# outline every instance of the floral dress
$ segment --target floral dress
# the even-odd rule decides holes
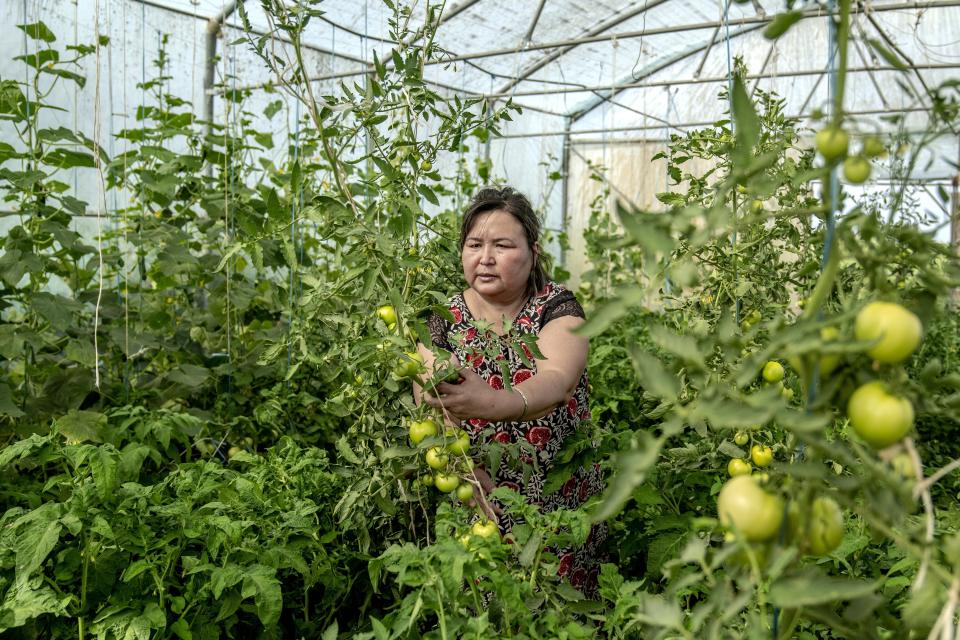
[[[567,403],[539,419],[516,422],[492,422],[481,419],[471,419],[465,424],[472,444],[480,450],[481,458],[485,458],[487,443],[497,442],[507,445],[525,441],[533,446],[521,448],[519,466],[504,462],[491,477],[497,487],[507,487],[522,493],[530,503],[547,512],[560,508],[576,508],[604,488],[599,464],[579,469],[557,492],[544,495],[544,485],[554,459],[563,446],[565,439],[576,432],[581,422],[590,418],[587,375],[584,371]],[[583,309],[572,293],[561,285],[551,282],[528,299],[512,323],[512,337],[501,339],[491,331],[481,331],[476,325],[462,293],[451,298],[449,309],[453,322],[434,313],[427,321],[434,346],[450,351],[461,364],[468,365],[494,389],[504,389],[502,362],[506,363],[512,385],[517,385],[537,374],[533,351],[518,338],[523,334],[537,335],[546,324],[556,318],[570,315],[583,318]],[[605,526],[594,526],[583,548],[558,550],[559,576],[568,576],[572,585],[591,595],[595,594],[599,561],[599,547],[606,535]],[[500,519],[501,530],[507,533],[517,521],[506,512]],[[531,368],[513,348],[518,344],[522,347]],[[491,348],[494,341],[500,345]]]

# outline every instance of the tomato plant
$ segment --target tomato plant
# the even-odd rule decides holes
[[[586,306],[591,404],[547,470],[542,504],[559,505],[584,490],[579,469],[602,470],[607,490],[580,509],[542,509],[506,485],[481,496],[468,470],[540,465],[534,444],[477,420],[450,431],[413,402],[410,385],[460,381],[449,357],[427,377],[415,343],[429,344],[426,316],[450,314],[444,302],[462,287],[456,245],[458,203],[497,178],[483,148],[517,109],[476,99],[448,100],[423,80],[422,69],[446,56],[434,36],[440,5],[416,12],[396,2],[388,26],[396,50],[359,81],[318,97],[302,58],[304,29],[322,16],[311,3],[265,3],[270,33],[256,36],[243,3],[237,4],[246,43],[276,81],[264,116],[277,125],[273,134],[255,128],[251,91],[218,84],[230,122],[197,123],[192,104],[168,93],[165,43],[114,158],[85,134],[45,125],[57,95],[45,81],[81,86],[67,55],[91,56],[96,45],[61,50],[40,23],[20,28],[52,66],[30,65],[0,84],[0,114],[9,128],[0,177],[13,215],[0,258],[0,422],[5,446],[0,452],[0,633],[26,637],[597,637],[745,637],[881,637],[927,637],[949,609],[958,570],[957,395],[960,391],[960,331],[951,291],[960,281],[956,255],[910,222],[924,214],[901,187],[938,137],[958,126],[955,86],[932,87],[916,104],[931,104],[923,134],[891,134],[890,189],[874,198],[833,190],[830,172],[884,154],[869,135],[852,154],[848,134],[872,125],[844,112],[842,83],[814,141],[823,161],[804,142],[806,127],[785,115],[783,98],[747,85],[740,61],[720,97],[731,113],[708,127],[674,134],[659,157],[669,181],[656,211],[606,207],[614,190],[601,165],[589,167],[600,189],[590,203],[585,252],[593,263],[576,295]],[[72,220],[93,207],[68,198],[62,169],[88,169],[101,162],[111,224],[103,234],[103,266]],[[582,567],[571,549],[594,544],[612,560],[602,567]],[[481,509],[488,497],[514,526],[501,529]],[[117,284],[94,313],[99,275]]]

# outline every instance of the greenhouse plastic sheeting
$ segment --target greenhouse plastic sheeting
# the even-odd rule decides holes
[[[761,32],[785,4],[768,0],[731,4],[702,0],[653,0],[644,3],[603,0],[460,0],[446,3],[436,42],[447,54],[444,63],[427,65],[424,78],[442,93],[508,99],[525,108],[504,130],[505,137],[470,150],[479,157],[490,155],[496,175],[507,176],[547,212],[547,226],[561,227],[564,189],[549,178],[562,169],[567,126],[572,144],[604,144],[634,140],[666,140],[670,135],[723,118],[728,105],[717,96],[728,83],[733,59],[742,57],[753,86],[782,95],[788,115],[804,116],[827,107],[830,81],[823,73],[831,64],[825,6],[811,3],[799,6],[807,14],[784,38],[770,42]],[[190,101],[198,115],[204,113],[207,23],[233,4],[210,0],[8,0],[1,5],[0,73],[6,79],[23,70],[13,58],[28,51],[31,44],[14,25],[43,19],[63,44],[93,42],[95,32],[109,36],[111,44],[77,70],[90,81],[81,89],[61,83],[52,101],[68,107],[45,123],[79,129],[92,136],[94,95],[100,90],[100,141],[112,154],[119,151],[114,135],[130,124],[134,110],[144,97],[138,85],[157,71],[152,66],[165,39],[168,58],[167,92]],[[888,131],[894,126],[881,117],[905,109],[905,129],[918,132],[925,127],[924,103],[902,89],[908,87],[919,94],[956,74],[960,53],[960,2],[936,1],[918,4],[891,1],[858,3],[851,21],[857,40],[851,53],[846,102],[861,131]],[[311,22],[305,35],[309,66],[322,92],[336,92],[339,82],[359,81],[375,55],[386,60],[393,46],[390,33],[391,9],[381,0],[328,0],[315,4],[325,15]],[[278,96],[261,88],[272,79],[244,42],[238,42],[241,21],[235,10],[227,17],[217,50],[216,82],[254,91],[246,108],[255,115]],[[917,177],[944,181],[955,173],[958,140],[947,138],[935,145]],[[280,133],[296,131],[298,111],[289,101],[284,114],[271,120],[255,118],[253,125]],[[891,71],[890,63],[865,43],[874,40],[918,67],[909,73]],[[244,2],[255,31],[270,28],[259,1]],[[409,17],[411,26],[423,25],[427,2],[415,2]],[[77,178],[74,185],[81,199],[96,203],[96,194]],[[224,103],[214,99],[214,120],[228,117]],[[458,158],[440,158],[439,170],[449,169]]]

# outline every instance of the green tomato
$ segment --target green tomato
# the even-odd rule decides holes
[[[439,472],[434,475],[434,485],[440,492],[447,493],[454,491],[460,484],[460,480],[455,474],[442,472]]]
[[[821,357],[819,362],[819,366],[821,378],[824,378],[834,371],[841,361],[841,356],[837,354],[828,354]],[[840,331],[835,327],[825,327],[820,330],[821,339],[825,342],[829,342],[836,341],[840,336]]]
[[[748,433],[740,431],[736,433],[734,437],[734,441],[738,446],[742,446],[746,445],[749,441],[750,437]]]
[[[876,136],[867,136],[863,141],[863,155],[869,158],[879,157],[886,155],[887,151],[881,139]]]
[[[874,359],[885,364],[897,364],[907,359],[918,346],[922,335],[922,324],[917,316],[899,304],[876,301],[868,304],[858,313],[854,327],[854,335],[858,341],[878,341],[866,351]]]
[[[399,378],[410,378],[416,376],[424,370],[423,366],[424,360],[423,356],[418,352],[406,352],[405,355],[396,366],[393,371],[395,376]]]
[[[377,316],[385,322],[388,326],[397,324],[397,315],[393,306],[389,305],[383,305],[378,308],[376,312]]]
[[[437,424],[432,419],[427,419],[422,421],[415,421],[411,423],[409,430],[409,437],[411,442],[415,445],[419,443],[428,437],[436,436],[438,432]]]
[[[751,458],[754,464],[759,467],[767,467],[772,463],[773,457],[772,449],[768,446],[756,444],[751,449]]]
[[[428,160],[423,160],[420,165],[421,170],[424,172],[429,172],[431,171],[433,167],[432,163]]]
[[[435,470],[441,470],[446,468],[448,461],[448,454],[440,447],[432,447],[425,453],[425,459],[428,466]]]
[[[752,471],[751,465],[745,460],[737,458],[732,458],[728,463],[727,470],[729,475],[733,477],[745,475],[749,475]]]
[[[491,520],[484,521],[478,521],[473,524],[471,528],[471,534],[480,537],[488,538],[494,536],[499,536],[499,528],[497,524]]]
[[[418,478],[421,485],[426,487],[430,487],[434,486],[434,479],[433,475],[429,474],[424,474]]]
[[[914,418],[914,409],[909,400],[889,393],[885,383],[878,381],[873,381],[861,386],[850,396],[847,407],[847,415],[854,430],[862,439],[875,448],[880,449],[887,447],[901,440],[912,429]]]
[[[473,497],[474,493],[474,488],[471,484],[467,483],[463,483],[457,487],[456,492],[457,497],[460,501],[465,503],[470,501]]]
[[[777,496],[769,493],[760,487],[752,476],[743,475],[732,478],[725,483],[718,494],[718,515],[722,525],[736,531],[749,542],[761,542],[773,538],[779,531],[783,518],[783,501]]]
[[[837,126],[828,126],[818,132],[815,136],[815,145],[818,151],[827,162],[832,162],[846,155],[849,144],[849,135],[841,128]]]
[[[446,444],[446,448],[449,453],[456,456],[465,456],[469,453],[470,445],[470,439],[468,434],[459,430],[448,429],[446,433],[447,437],[453,439]]]
[[[871,165],[869,160],[862,156],[849,156],[844,160],[843,167],[843,174],[845,179],[852,184],[861,184],[869,178],[871,173]]]
[[[770,383],[774,383],[782,381],[785,375],[784,367],[778,361],[768,361],[764,366],[762,372],[762,376],[765,381]]]
[[[915,479],[915,471],[913,459],[908,452],[901,452],[895,456],[890,461],[890,463],[896,473],[900,476],[906,479]]]
[[[830,497],[822,496],[817,498],[812,502],[809,515],[805,529],[805,546],[810,555],[823,556],[828,554],[838,547],[844,537],[844,521],[842,511],[837,503]]]

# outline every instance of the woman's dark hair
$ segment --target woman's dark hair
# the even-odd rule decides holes
[[[522,226],[529,247],[533,255],[533,264],[527,286],[527,295],[533,295],[544,287],[548,281],[542,258],[534,247],[539,244],[540,232],[540,222],[529,201],[524,195],[510,187],[486,187],[477,192],[464,213],[460,231],[459,249],[461,253],[466,242],[467,235],[479,215],[494,211],[503,211],[513,216]]]

